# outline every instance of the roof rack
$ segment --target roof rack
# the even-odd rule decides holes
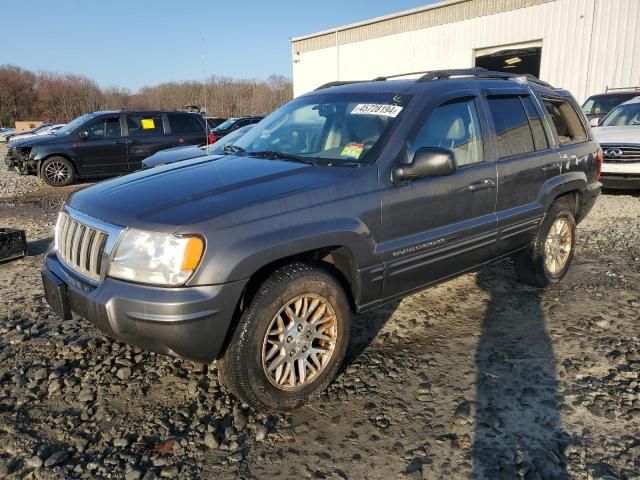
[[[372,80],[350,81],[338,81],[330,82],[315,89],[319,90],[335,86],[346,85],[371,81],[376,82],[413,75],[422,75],[415,81],[420,82],[448,79],[452,77],[471,77],[481,79],[497,79],[514,80],[535,83],[550,88],[555,88],[548,83],[539,79],[533,75],[529,74],[515,74],[507,72],[493,71],[478,67],[473,68],[421,71],[383,76],[376,77]]]
[[[611,88],[607,86],[606,89],[605,93],[607,93],[611,91],[629,90],[634,91],[640,91],[640,87],[617,87]]]
[[[329,82],[318,87],[314,90],[320,90],[332,87],[359,83],[367,82],[370,80],[359,80],[355,81],[337,81]]]

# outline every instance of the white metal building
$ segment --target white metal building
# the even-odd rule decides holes
[[[428,70],[480,66],[518,73],[532,73],[556,86],[568,88],[580,102],[591,94],[603,92],[607,87],[640,86],[640,0],[450,0],[292,39],[294,94],[299,95],[330,81],[371,79],[377,76]]]

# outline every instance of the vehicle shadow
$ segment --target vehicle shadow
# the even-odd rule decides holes
[[[561,480],[569,478],[566,468],[563,451],[570,438],[562,429],[557,398],[556,361],[551,341],[546,329],[544,313],[541,304],[542,290],[522,285],[518,282],[509,262],[503,262],[482,267],[477,276],[477,285],[490,295],[482,323],[482,331],[475,355],[476,371],[476,400],[475,431],[473,449],[474,479],[499,479],[535,478]]]
[[[351,321],[351,337],[345,358],[340,369],[340,373],[346,370],[351,364],[357,360],[364,351],[375,339],[384,326],[389,321],[400,304],[400,300],[397,300],[368,312],[360,314],[354,314]]]

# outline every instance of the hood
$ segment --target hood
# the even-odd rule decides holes
[[[592,130],[595,138],[600,144],[619,143],[635,143],[640,144],[640,126],[631,125],[633,126],[628,126],[594,127]]]
[[[252,206],[259,208],[264,202],[300,191],[308,192],[324,185],[332,184],[352,174],[357,168],[314,166],[293,162],[234,156],[211,156],[146,170],[100,183],[77,192],[70,197],[69,205],[79,211],[112,224],[161,231],[174,231],[179,228]]]
[[[64,141],[67,137],[62,137],[54,135],[34,135],[29,137],[21,139],[17,138],[11,142],[13,147],[32,147],[56,143],[62,140]]]

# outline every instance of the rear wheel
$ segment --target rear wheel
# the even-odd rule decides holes
[[[239,398],[260,410],[291,410],[299,407],[322,392],[334,378],[345,355],[350,333],[350,310],[347,298],[339,282],[327,271],[320,267],[299,263],[295,263],[282,268],[273,273],[261,286],[250,304],[240,317],[238,325],[223,357],[218,364],[222,380]]]
[[[44,161],[41,167],[40,176],[44,182],[51,186],[58,187],[68,186],[75,181],[75,172],[73,166],[70,161],[62,157],[56,156],[48,158]]]
[[[570,205],[561,199],[553,203],[541,224],[538,234],[529,247],[515,255],[514,267],[521,281],[537,287],[545,287],[561,280],[567,273],[574,255],[576,222]]]

